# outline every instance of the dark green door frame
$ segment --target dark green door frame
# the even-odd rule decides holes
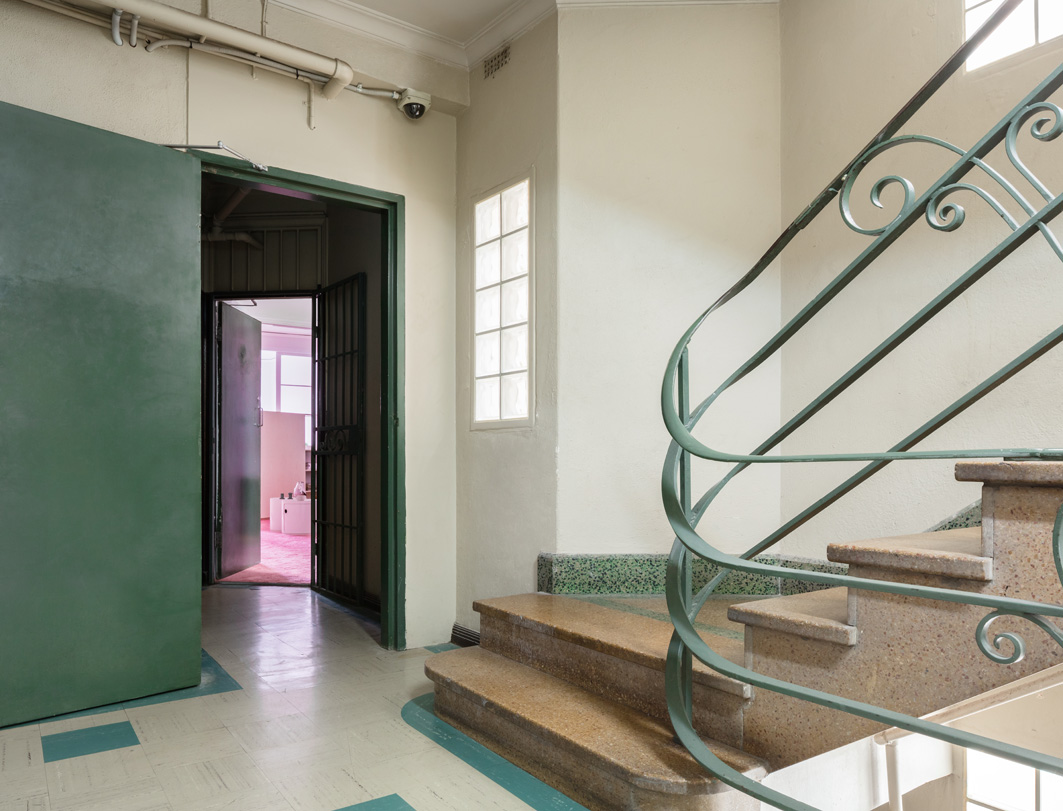
[[[265,173],[253,169],[245,162],[223,156],[196,151],[205,173],[249,183],[282,188],[307,193],[323,199],[350,204],[382,214],[384,253],[384,280],[382,302],[382,377],[383,403],[380,429],[384,447],[380,474],[382,478],[381,633],[381,642],[387,648],[404,650],[406,643],[405,603],[406,577],[405,533],[406,521],[405,463],[404,264],[404,197],[333,180],[274,168]]]

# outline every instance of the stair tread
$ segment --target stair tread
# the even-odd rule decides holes
[[[835,562],[946,576],[971,580],[988,581],[992,579],[992,559],[982,555],[981,527],[972,527],[926,533],[865,540],[842,544],[837,542],[828,546],[827,558]]]
[[[854,646],[859,638],[858,628],[847,623],[848,605],[848,596],[846,587],[835,588],[773,598],[752,603],[732,605],[727,614],[732,620],[753,626],[843,645]]]
[[[1022,461],[961,461],[956,463],[955,476],[958,481],[976,481],[995,486],[1054,487],[1063,487],[1063,461],[1024,460]]]
[[[606,607],[570,597],[534,593],[479,600],[474,603],[474,609],[483,615],[503,619],[596,651],[658,670],[664,670],[665,657],[673,629],[670,622]],[[748,685],[717,673],[700,662],[695,660],[694,681],[744,697],[751,695]],[[713,650],[731,662],[741,664],[744,660],[744,642],[739,632],[732,637],[715,634],[708,640]]]
[[[702,768],[675,739],[671,726],[623,705],[477,646],[435,654],[426,660],[425,672],[433,682],[489,709],[493,713],[534,732],[551,746],[563,749],[639,787],[672,794],[711,793],[719,788],[718,781]],[[768,773],[764,761],[721,743],[706,739],[706,744],[725,762],[756,780]]]

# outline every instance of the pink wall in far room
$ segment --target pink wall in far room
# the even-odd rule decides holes
[[[310,334],[301,335],[272,332],[269,325],[264,324],[262,335],[262,350],[269,351],[277,351],[288,354],[299,354],[309,356],[312,352],[312,343]]]
[[[269,498],[292,492],[296,481],[306,481],[305,462],[306,458],[304,438],[305,427],[305,417],[301,414],[265,411],[263,415],[263,425],[261,433],[261,518],[269,518]]]

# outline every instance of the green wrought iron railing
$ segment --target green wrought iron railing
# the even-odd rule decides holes
[[[1013,631],[990,636],[990,624],[1006,614],[1032,622],[1063,647],[1063,630],[1052,620],[1063,619],[1063,606],[948,589],[785,568],[753,559],[893,462],[904,460],[992,458],[1025,459],[1063,458],[1063,449],[997,448],[913,452],[913,447],[1063,341],[1061,325],[884,452],[793,455],[767,455],[978,281],[1039,233],[1062,261],[1063,249],[1047,224],[1063,210],[1063,195],[1054,195],[1020,158],[1017,138],[1025,126],[1036,140],[1049,142],[1063,134],[1063,110],[1048,98],[1063,85],[1063,65],[1059,66],[967,151],[936,137],[896,134],[963,64],[967,58],[1022,1],[1008,0],[794,221],[749,272],[715,302],[686,330],[670,357],[661,392],[663,419],[672,438],[663,470],[662,493],[667,516],[676,538],[668,561],[666,595],[674,630],[667,655],[666,676],[668,709],[678,738],[701,764],[723,782],[784,811],[816,811],[812,807],[743,775],[716,757],[694,729],[692,706],[692,662],[695,657],[717,672],[750,685],[955,744],[995,754],[1040,769],[1063,775],[1063,760],[868,704],[759,674],[716,653],[699,635],[693,620],[728,573],[735,571],[980,606],[990,610],[975,629],[976,646],[991,660],[1006,664],[1018,661],[1025,653],[1025,641]],[[961,190],[979,196],[1012,231],[1001,242],[752,451],[741,455],[711,448],[693,436],[694,429],[719,396],[765,362],[922,217],[937,231],[954,231],[964,223],[966,210],[950,196]],[[790,243],[837,198],[846,226],[873,241],[765,344],[696,407],[690,407],[688,346],[705,321],[766,271]],[[722,552],[700,536],[696,527],[719,494],[737,476],[753,465],[864,461],[861,469],[739,556]],[[955,163],[920,195],[911,181],[893,173],[873,183],[870,201],[881,208],[881,193],[887,186],[900,186],[905,197],[899,214],[885,226],[867,229],[858,225],[850,206],[854,183],[871,160],[889,150],[910,143],[930,144],[956,154]],[[691,458],[732,463],[733,467],[694,504],[691,495]],[[1012,169],[1027,181],[1041,200],[1031,201],[986,159],[1001,143]],[[1021,222],[985,188],[966,179],[975,169],[988,176],[1026,216]],[[695,595],[692,589],[692,560],[696,556],[717,565],[721,572]],[[1057,574],[1063,583],[1061,547],[1062,507],[1055,523],[1052,545]]]

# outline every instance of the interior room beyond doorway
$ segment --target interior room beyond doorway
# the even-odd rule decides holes
[[[261,324],[260,380],[261,384],[259,536],[260,540],[260,559],[257,564],[224,578],[219,582],[285,585],[309,585],[311,581],[311,514],[314,493],[311,458],[314,442],[314,400],[312,342],[313,305],[310,297],[287,298],[238,299],[224,302]]]

